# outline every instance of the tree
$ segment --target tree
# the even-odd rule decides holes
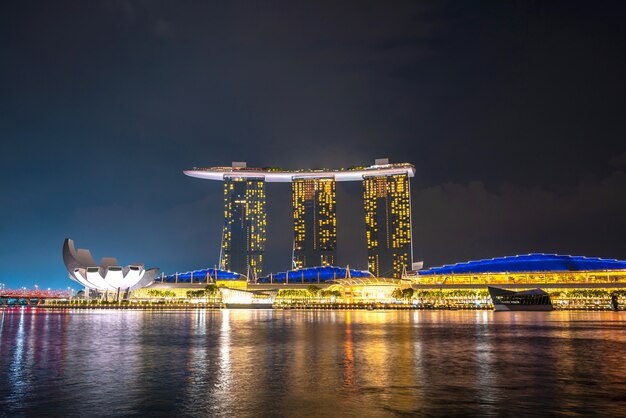
[[[217,295],[220,291],[218,287],[217,286],[213,284],[210,284],[206,286],[204,290],[205,295],[209,297],[213,297]]]
[[[301,289],[282,289],[278,291],[277,297],[282,298],[296,298],[300,299],[307,298],[311,295],[308,291],[309,290]]]
[[[148,295],[154,297],[165,297],[163,298],[170,297],[175,297],[176,295],[175,291],[169,290],[153,289],[149,289],[147,292]]]
[[[205,290],[201,290],[190,290],[186,293],[188,298],[200,298],[205,296]]]
[[[392,298],[397,299],[402,299],[403,295],[402,289],[401,288],[397,288],[395,289],[394,289],[391,295]]]
[[[316,297],[319,293],[321,289],[318,287],[314,285],[310,285],[307,287],[307,291],[311,296],[312,297]]]
[[[414,293],[414,289],[412,288],[406,288],[402,290],[402,298],[409,300],[411,299]]]
[[[320,292],[320,296],[323,297],[330,297],[334,296],[337,297],[341,297],[342,295],[340,291],[338,290],[321,290]]]

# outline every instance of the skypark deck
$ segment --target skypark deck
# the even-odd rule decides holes
[[[210,180],[222,181],[226,178],[231,177],[260,178],[267,182],[291,182],[295,179],[318,178],[333,178],[337,181],[362,181],[364,177],[373,176],[384,176],[400,174],[406,174],[410,177],[414,177],[415,173],[415,167],[407,163],[374,165],[368,167],[362,166],[343,169],[313,169],[287,170],[279,168],[250,168],[246,167],[245,163],[233,163],[233,167],[220,167],[194,168],[183,172],[187,176]]]

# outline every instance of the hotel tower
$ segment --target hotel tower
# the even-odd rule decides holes
[[[362,181],[365,213],[365,231],[367,242],[369,271],[376,276],[397,278],[412,267],[411,210],[409,180],[416,173],[412,164],[389,164],[388,159],[378,159],[373,166],[361,166],[335,170],[326,169],[316,170],[289,170],[278,168],[248,168],[246,163],[234,163],[229,167],[194,168],[184,172],[187,176],[224,182],[224,223],[219,268],[247,275],[252,278],[259,277],[263,272],[263,256],[266,239],[266,203],[265,184],[271,182],[292,183],[293,231],[292,267],[297,270],[309,267],[338,265],[337,252],[336,181]],[[361,210],[357,209],[355,215],[362,216]]]
[[[224,215],[225,219],[221,247],[220,265],[221,269],[245,274],[250,277],[259,277],[263,272],[263,256],[266,239],[266,206],[265,183],[264,178],[224,176]]]
[[[366,176],[363,181],[366,234],[368,253],[368,270],[377,277],[389,277],[400,278],[404,270],[410,270],[412,265],[411,214],[409,179],[408,174],[394,174],[381,176]]]
[[[293,267],[297,269],[306,267],[325,266],[331,266],[336,265],[337,259],[336,254],[337,250],[336,219],[336,185],[334,177],[325,178],[294,178],[292,182],[292,199],[294,215],[294,234]]]

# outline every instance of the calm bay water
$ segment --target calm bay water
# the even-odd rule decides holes
[[[623,416],[626,412],[626,313],[593,312],[509,313],[458,311],[301,311],[241,310],[169,312],[115,311],[61,311],[8,309],[0,312],[0,416],[302,416],[501,416],[590,415]]]

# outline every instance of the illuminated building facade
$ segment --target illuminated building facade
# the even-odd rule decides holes
[[[447,286],[484,285],[522,286],[526,285],[533,286],[540,285],[545,288],[563,285],[587,285],[592,287],[601,284],[611,286],[626,282],[626,261],[579,256],[533,253],[533,254],[510,256],[467,262],[421,270],[416,278],[412,279],[415,284],[440,288],[443,283]]]
[[[294,241],[293,264],[296,269],[319,266],[332,266],[336,264],[337,244],[336,221],[336,183],[333,177],[328,178],[310,178],[300,179],[294,178],[292,184],[292,199],[294,214]]]
[[[201,179],[224,182],[225,219],[220,258],[220,268],[256,278],[262,275],[263,253],[266,238],[265,183],[292,183],[292,203],[294,211],[294,233],[292,267],[296,269],[318,266],[329,266],[337,263],[336,181],[355,181],[364,182],[369,271],[376,275],[384,275],[388,277],[400,277],[405,269],[410,270],[412,262],[409,178],[415,176],[415,167],[407,163],[389,163],[388,159],[377,159],[372,166],[356,166],[339,169],[302,169],[292,170],[275,167],[251,168],[244,162],[233,162],[231,166],[196,168],[184,171],[185,175]]]
[[[260,276],[263,271],[263,256],[266,239],[266,204],[265,183],[263,178],[245,177],[229,177],[224,177],[224,210],[225,220],[221,247],[220,268],[224,270],[237,272],[252,277]]]
[[[412,263],[411,218],[410,189],[408,174],[395,174],[383,176],[366,176],[363,180],[364,201],[366,230],[366,238],[368,250],[368,268],[375,276],[400,278],[404,270],[410,270]]]
[[[154,281],[159,269],[155,268],[147,269],[140,263],[124,266],[119,265],[116,258],[108,257],[103,257],[98,265],[88,249],[75,249],[73,240],[66,238],[62,249],[63,259],[69,274],[69,278],[79,283],[87,289],[95,290],[101,292],[115,292],[135,290],[146,286]]]

